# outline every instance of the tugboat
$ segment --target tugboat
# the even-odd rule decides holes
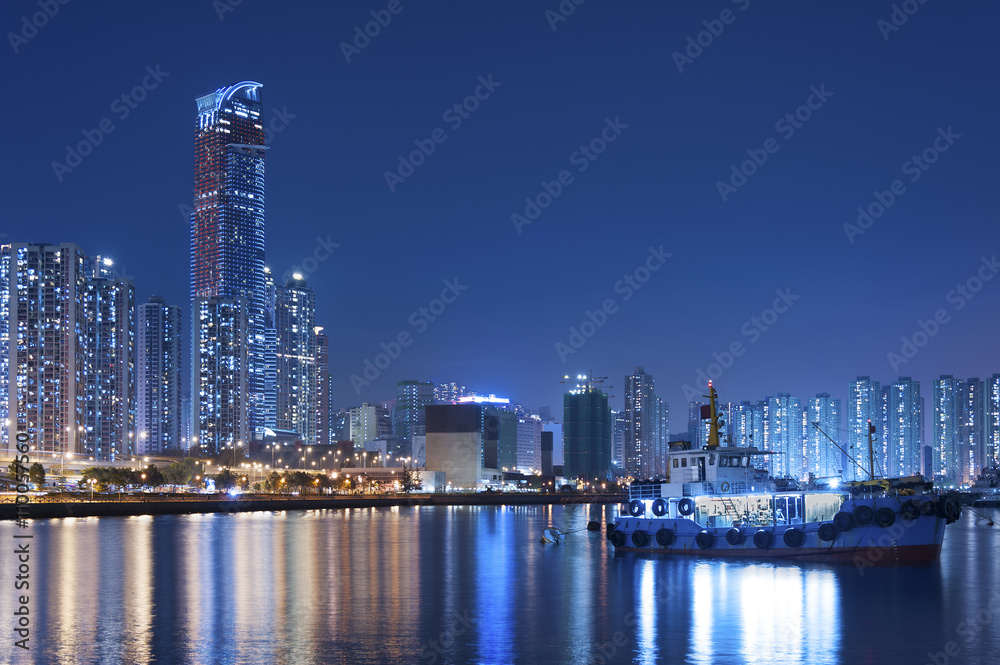
[[[677,447],[668,452],[667,479],[636,481],[629,486],[629,503],[621,508],[618,520],[607,525],[606,536],[616,550],[710,557],[789,558],[822,561],[852,561],[859,566],[930,562],[939,558],[946,526],[961,517],[961,505],[953,496],[929,494],[930,484],[919,479],[899,482],[874,477],[873,426],[869,425],[869,480],[846,484],[845,490],[812,486],[800,489],[793,483],[775,482],[764,469],[756,468],[753,459],[775,454],[752,447],[720,446],[715,388],[709,383],[710,426],[707,446],[696,449]]]

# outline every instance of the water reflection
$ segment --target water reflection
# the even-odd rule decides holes
[[[583,530],[589,518],[605,522],[610,510],[603,506],[435,507],[62,520],[33,523],[32,651],[24,653],[0,642],[1,663],[245,663],[249,664],[390,663],[745,663],[926,662],[952,645],[961,655],[949,662],[989,663],[1000,640],[1000,529],[977,528],[967,518],[950,528],[940,565],[881,569],[812,564],[740,562],[613,553],[602,533]],[[537,542],[546,525],[573,531],[559,546]],[[13,593],[0,593],[0,614],[11,617]],[[0,524],[0,538],[11,539],[13,524]]]

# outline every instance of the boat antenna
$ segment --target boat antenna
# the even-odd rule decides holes
[[[876,430],[870,419],[868,421],[868,442],[870,466],[870,480],[875,481],[875,463],[874,459],[873,436]]]
[[[717,394],[713,386],[711,381],[708,381],[708,388],[709,394],[704,396],[710,400],[710,423],[708,441],[705,447],[708,449],[714,449],[719,447],[719,427],[716,402]]]

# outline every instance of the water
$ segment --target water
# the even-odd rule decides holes
[[[509,507],[408,507],[305,512],[76,519],[34,521],[28,530],[0,523],[3,542],[0,663],[232,663],[236,664],[521,663],[765,663],[769,665],[843,663],[935,663],[989,664],[1000,665],[1000,527],[974,526],[970,515],[948,529],[940,562],[931,566],[858,569],[853,565],[740,562],[627,554],[614,556],[602,532],[574,532],[560,545],[538,543],[545,526],[582,530],[589,519],[608,521],[610,505]],[[13,647],[15,597],[14,534],[31,533],[31,634],[28,652]]]

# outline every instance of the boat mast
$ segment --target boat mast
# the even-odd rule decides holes
[[[869,450],[870,472],[870,480],[875,481],[874,466],[873,434],[877,430],[869,418],[868,423],[868,444]]]
[[[709,395],[705,395],[710,401],[710,426],[708,440],[706,447],[708,449],[714,449],[719,447],[719,427],[717,413],[717,406],[716,404],[717,394],[710,380],[708,384]]]

